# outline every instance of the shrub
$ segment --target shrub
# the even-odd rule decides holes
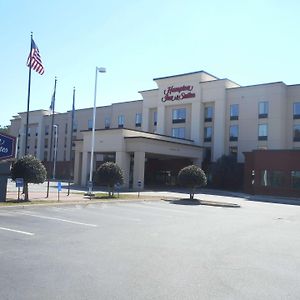
[[[14,162],[11,169],[11,176],[12,180],[16,181],[16,178],[23,178],[24,184],[23,192],[25,195],[25,201],[29,201],[28,192],[28,183],[32,183],[36,184],[43,183],[46,179],[47,173],[45,168],[43,164],[37,159],[34,156],[30,155],[26,155]]]
[[[190,199],[194,199],[194,189],[197,187],[201,187],[206,185],[207,183],[207,179],[205,174],[201,168],[195,165],[192,165],[182,168],[178,174],[178,180],[179,184],[189,189]]]
[[[124,179],[123,177],[123,173],[121,169],[116,163],[111,162],[107,162],[103,164],[97,169],[97,178],[99,183],[107,186],[108,187],[109,197],[113,196],[114,194],[114,188],[115,184],[123,184]]]

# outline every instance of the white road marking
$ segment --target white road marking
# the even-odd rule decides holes
[[[0,230],[2,230],[14,232],[27,235],[33,236],[35,234],[33,233],[22,231],[17,230],[1,227],[0,227]]]
[[[65,222],[78,225],[81,225],[93,227],[98,227],[98,225],[94,224],[85,223],[69,220],[58,218],[45,216],[28,213],[24,213],[18,212],[16,213],[29,216],[34,217],[45,219],[53,220],[58,221]]]

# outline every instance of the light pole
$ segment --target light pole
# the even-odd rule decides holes
[[[96,105],[97,89],[97,76],[98,72],[103,73],[107,72],[106,71],[106,69],[102,67],[96,67],[95,74],[95,78],[94,97],[93,118],[92,132],[91,149],[90,169],[88,187],[89,191],[88,192],[91,197],[92,192],[92,188],[93,170],[93,166],[94,148],[95,130],[96,109]]]
[[[55,130],[55,136],[54,147],[54,151],[53,168],[53,179],[55,179],[56,168],[57,154],[58,137],[58,125],[53,125],[53,127]]]

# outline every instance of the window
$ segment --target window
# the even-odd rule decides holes
[[[154,111],[153,118],[154,122],[154,126],[157,126],[157,111]]]
[[[267,118],[268,116],[268,102],[264,101],[260,102],[259,101],[258,108],[258,117],[261,118]]]
[[[93,126],[93,120],[90,120],[89,118],[88,123],[88,130],[92,130]]]
[[[136,113],[135,122],[135,126],[137,127],[141,127],[142,119],[142,114],[140,113]]]
[[[209,107],[205,107],[205,112],[204,110],[205,118],[205,122],[211,122],[213,117],[213,107],[211,106],[207,106]]]
[[[110,127],[110,117],[105,117],[105,129],[109,129]]]
[[[230,125],[229,132],[229,140],[232,141],[238,141],[238,125],[232,125],[231,127]]]
[[[185,138],[185,128],[183,127],[179,128],[172,128],[172,136],[178,138]]]
[[[118,128],[123,128],[124,127],[125,119],[124,115],[119,115],[118,118]]]
[[[233,104],[231,105],[230,106],[230,120],[238,120],[239,114],[239,108],[238,104]]]
[[[300,125],[296,125],[294,126],[293,135],[293,141],[298,142],[296,141],[300,141]]]
[[[77,132],[78,125],[77,121],[74,120],[73,125],[73,132]]]
[[[300,102],[295,102],[293,105],[293,119],[300,119]]]
[[[37,149],[38,139],[36,138],[35,137],[34,148]]]
[[[266,124],[259,124],[258,127],[258,140],[263,141],[268,139],[268,125]]]
[[[296,189],[300,189],[300,171],[291,171],[291,178],[292,188]]]
[[[185,108],[181,108],[179,109],[173,109],[172,114],[172,122],[175,123],[185,123],[186,119],[186,110]]]
[[[66,149],[67,145],[67,137],[65,137],[64,140],[64,146]]]
[[[209,127],[205,127],[204,130],[204,142],[211,142],[212,136],[212,128],[210,125]]]
[[[66,160],[66,150],[64,150],[63,159],[65,162]]]
[[[49,135],[49,125],[46,125],[45,128],[45,135]]]
[[[48,148],[48,139],[45,139],[44,142],[44,148]]]
[[[261,173],[261,186],[265,186],[265,187],[269,186],[274,187],[282,187],[284,184],[284,172],[280,171],[268,170],[262,170]]]
[[[68,124],[66,122],[65,127],[65,134],[69,133],[68,132]]]
[[[35,130],[35,136],[38,136],[38,127],[36,127]]]
[[[44,151],[44,161],[47,161],[48,159],[48,152],[46,151]]]
[[[238,147],[234,146],[230,147],[229,148],[229,154],[233,156],[237,159],[238,153]]]
[[[32,128],[28,127],[28,136],[30,136],[31,129]]]

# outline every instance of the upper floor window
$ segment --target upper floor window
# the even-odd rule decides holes
[[[47,137],[44,141],[44,147],[47,148],[48,148],[48,141]]]
[[[92,130],[93,126],[93,120],[89,119],[88,122],[88,130]]]
[[[124,115],[119,115],[118,118],[118,128],[123,128],[124,127],[125,119]]]
[[[206,127],[204,127],[204,142],[211,142],[212,138],[212,127],[210,126]]]
[[[296,125],[294,126],[293,135],[293,141],[300,141],[300,125]]]
[[[185,138],[185,128],[183,127],[179,128],[172,128],[172,136],[178,138]]]
[[[239,105],[237,104],[233,104],[231,105],[230,106],[230,120],[238,120],[239,116]]]
[[[30,136],[31,130],[30,126],[29,128],[28,126],[28,136]]]
[[[140,113],[136,113],[135,120],[135,126],[137,127],[141,127],[142,121],[142,114]]]
[[[300,119],[300,102],[295,102],[293,105],[293,119]]]
[[[154,125],[155,127],[157,124],[157,111],[154,111],[153,115]]]
[[[268,138],[268,125],[266,124],[259,124],[258,127],[258,140],[262,141],[263,140],[267,140]]]
[[[110,127],[110,118],[109,117],[105,117],[105,129],[109,129]]]
[[[258,117],[261,118],[267,118],[268,116],[268,102],[264,101],[260,102],[259,101],[258,108]]]
[[[172,122],[175,123],[185,123],[186,119],[186,110],[185,108],[181,108],[179,109],[173,109],[172,114]]]
[[[38,136],[38,127],[36,127],[35,130],[35,136]]]
[[[207,106],[209,107],[205,107],[205,112],[204,110],[205,118],[205,122],[211,122],[213,117],[213,107],[211,106]]]
[[[66,123],[65,126],[65,134],[69,133],[68,132],[68,123]]]
[[[238,153],[238,147],[234,146],[230,146],[232,147],[229,147],[229,154],[234,157],[236,158],[234,159],[237,159]]]
[[[79,123],[75,120],[74,119],[73,126],[73,132],[77,132],[78,124]]]
[[[238,125],[232,125],[231,127],[230,125],[229,132],[229,140],[232,141],[238,141]]]

